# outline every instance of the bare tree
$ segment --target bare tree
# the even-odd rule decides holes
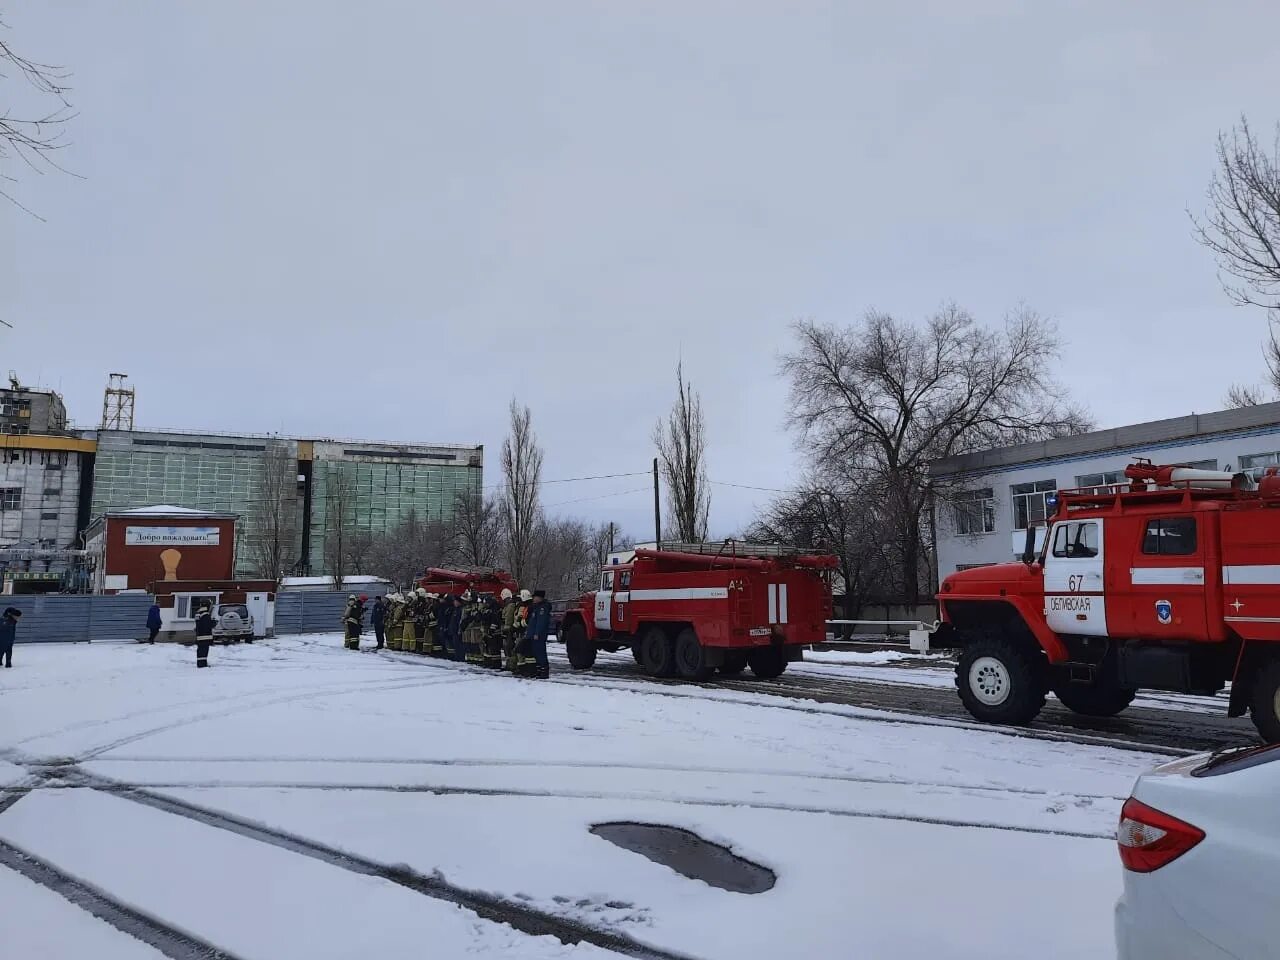
[[[668,493],[668,525],[677,540],[688,542],[703,542],[708,535],[710,495],[706,469],[706,428],[699,394],[684,380],[682,363],[677,366],[677,397],[665,424],[661,420],[654,426],[653,439],[659,454],[661,469]]]
[[[369,550],[366,562],[368,572],[391,580],[402,588],[411,584],[422,575],[427,567],[446,564],[449,560],[452,547],[453,531],[450,526],[440,521],[420,521],[415,512],[411,510],[403,522],[393,530],[375,540]]]
[[[1068,402],[1046,372],[1056,355],[1056,329],[1051,322],[1024,308],[1007,317],[1002,329],[986,329],[958,307],[948,306],[919,327],[873,311],[860,324],[842,329],[806,321],[795,325],[798,349],[782,358],[781,371],[790,383],[790,426],[798,432],[802,447],[814,467],[838,465],[840,472],[858,475],[860,489],[875,491],[886,517],[885,542],[894,560],[895,573],[890,582],[902,601],[917,602],[931,544],[926,511],[936,485],[927,468],[932,460],[986,448],[1080,432],[1090,426],[1086,413]]]
[[[491,567],[496,564],[502,545],[502,526],[499,500],[493,497],[486,498],[478,491],[467,493],[459,493],[455,499],[452,528],[453,554],[460,563],[482,567]]]
[[[505,480],[500,500],[506,534],[508,568],[517,581],[523,583],[531,570],[531,557],[535,534],[541,518],[540,489],[543,455],[532,427],[530,408],[521,405],[513,398],[510,404],[510,433],[502,447],[502,464]]]
[[[328,573],[334,577],[335,589],[341,589],[344,580],[350,571],[350,557],[353,539],[355,535],[355,480],[342,462],[330,462],[327,470],[325,490],[325,537],[324,554]]]
[[[1218,135],[1216,146],[1217,165],[1206,192],[1207,208],[1201,219],[1190,214],[1196,239],[1212,252],[1220,270],[1219,278],[1227,294],[1239,304],[1261,306],[1270,313],[1267,339],[1264,344],[1270,388],[1280,394],[1280,228],[1280,124],[1277,124],[1270,151],[1260,144],[1244,115],[1236,128]],[[1236,384],[1228,394],[1227,402],[1231,407],[1250,406],[1267,401],[1264,389]]]
[[[35,107],[30,115],[18,115],[9,107],[0,114],[0,162],[6,166],[15,158],[32,170],[42,174],[47,166],[62,170],[51,155],[66,145],[65,124],[74,116],[69,99],[70,88],[67,83],[70,73],[65,69],[26,58],[13,49],[4,39],[0,39],[0,79],[8,80],[16,76],[25,80],[35,95],[34,99],[53,103],[52,109]],[[0,195],[28,213],[37,216],[1,188]],[[0,173],[0,179],[16,183],[16,178],[8,173]],[[11,88],[6,88],[6,97],[11,104],[15,98]],[[7,29],[7,25],[0,21],[0,29]]]
[[[299,526],[299,512],[297,496],[297,463],[287,444],[275,442],[268,445],[265,455],[259,499],[254,508],[248,540],[250,556],[256,575],[265,578],[278,578],[294,564]]]

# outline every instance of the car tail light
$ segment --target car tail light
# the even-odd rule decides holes
[[[1126,869],[1139,873],[1149,873],[1166,865],[1189,851],[1206,837],[1203,830],[1130,798],[1122,809],[1117,838],[1121,860]]]

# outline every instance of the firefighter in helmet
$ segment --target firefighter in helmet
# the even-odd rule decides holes
[[[344,646],[348,649],[358,650],[363,622],[364,607],[363,602],[366,598],[361,598],[353,594],[349,596],[343,617],[345,636]]]
[[[546,645],[551,626],[551,610],[544,590],[537,590],[533,592],[527,614],[524,635],[520,645],[516,671],[517,675],[544,679],[549,677],[549,663],[547,657]]]
[[[503,664],[508,671],[514,667],[514,650],[516,638],[516,627],[515,622],[518,609],[518,600],[511,590],[504,588],[501,592],[502,607],[501,612]]]

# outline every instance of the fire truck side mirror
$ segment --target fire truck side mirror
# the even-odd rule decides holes
[[[1037,527],[1033,524],[1029,523],[1026,529],[1024,547],[1021,559],[1024,564],[1031,565],[1034,561],[1036,557],[1036,533]]]

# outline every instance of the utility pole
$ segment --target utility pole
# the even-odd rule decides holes
[[[615,549],[614,536],[614,525],[612,521],[609,524],[608,538],[609,552],[613,553]]]
[[[656,456],[653,461],[654,510],[655,534],[655,540],[657,549],[661,549],[661,531],[660,508],[659,481],[659,461]]]

